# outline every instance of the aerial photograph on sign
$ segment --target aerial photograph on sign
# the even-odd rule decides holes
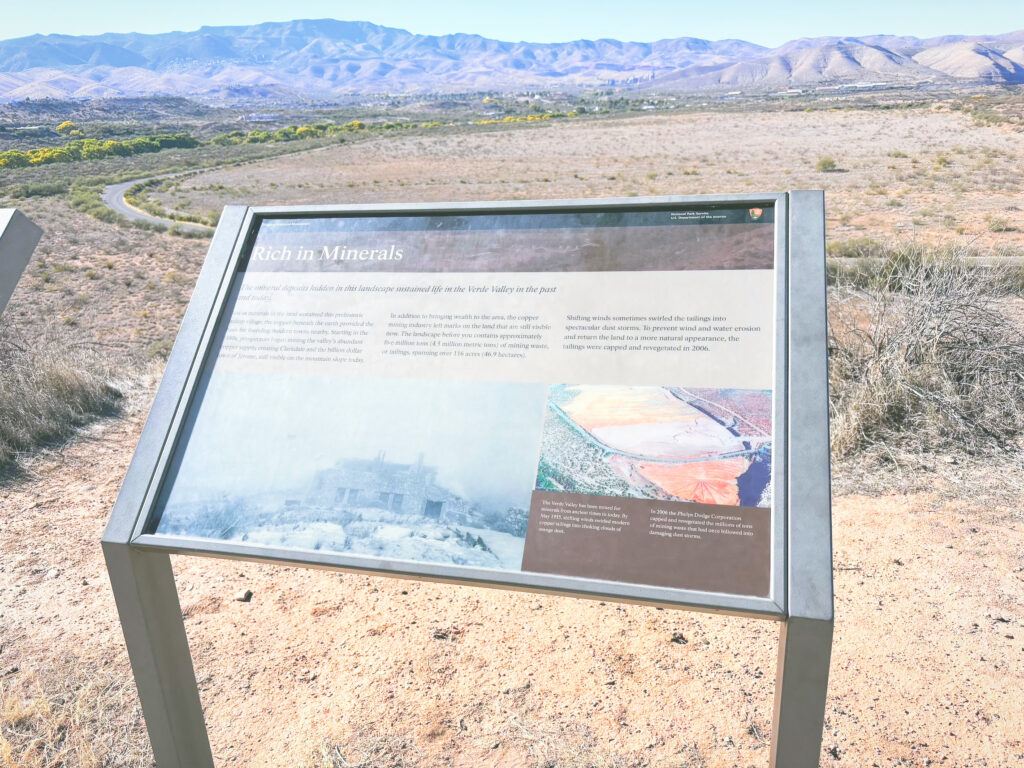
[[[272,547],[331,551],[386,559],[520,570],[545,397],[544,385],[318,377],[221,373],[213,377],[167,495],[157,532]],[[303,390],[331,394],[331,408],[325,409],[320,399],[295,395]],[[256,425],[251,417],[254,412],[263,413]]]
[[[713,390],[666,386],[598,386],[557,384],[550,388],[536,490],[696,502],[721,505],[770,506],[771,486],[771,392],[758,390]]]

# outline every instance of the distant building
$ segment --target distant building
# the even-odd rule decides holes
[[[386,461],[383,450],[373,459],[343,459],[334,466],[316,474],[307,499],[307,503],[344,510],[362,508],[376,508],[422,516],[441,521],[451,521],[464,518],[467,506],[465,500],[436,484],[437,468],[424,465],[422,453],[414,465]]]

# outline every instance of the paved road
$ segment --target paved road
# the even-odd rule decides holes
[[[137,179],[110,185],[104,188],[101,194],[104,204],[117,213],[130,220],[143,221],[168,226],[174,226],[182,230],[206,233],[212,232],[213,228],[202,225],[177,221],[158,217],[132,207],[125,202],[124,195],[133,185],[152,179],[165,178],[181,175],[177,173],[172,173]]]
[[[102,200],[106,206],[127,219],[177,227],[182,230],[201,232],[208,234],[213,232],[213,227],[158,217],[130,206],[124,201],[124,195],[133,185],[154,179],[170,178],[198,172],[208,172],[224,166],[212,166],[188,171],[165,173],[110,185],[104,188],[101,194]],[[229,166],[249,165],[288,155],[309,154],[334,148],[338,144],[328,144],[315,147],[295,150],[239,162],[228,163]]]

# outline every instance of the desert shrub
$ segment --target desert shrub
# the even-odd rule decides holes
[[[0,678],[0,768],[149,768],[152,760],[134,684],[126,664],[113,664],[67,656],[35,669]]]
[[[19,168],[28,167],[30,163],[29,155],[25,152],[17,150],[8,150],[0,153],[0,168]]]
[[[875,257],[884,257],[889,251],[889,247],[881,242],[865,237],[842,241],[830,241],[827,245],[827,253],[829,257],[844,258]]]
[[[834,158],[828,157],[822,157],[817,162],[815,167],[818,172],[833,172],[839,169]]]
[[[239,130],[235,130],[230,132],[225,133],[214,136],[210,141],[211,144],[221,146],[227,146],[239,144],[245,141],[246,134]]]
[[[20,185],[13,188],[10,193],[12,198],[18,199],[22,199],[34,197],[46,197],[60,195],[67,193],[70,185],[66,182],[42,182],[40,183],[29,183]]]
[[[139,154],[151,153],[170,148],[194,148],[200,145],[196,139],[185,133],[176,133],[135,138],[123,141],[90,139],[76,139],[61,147],[46,147],[24,151],[10,150],[0,153],[0,168],[16,168],[82,160],[94,160],[107,157],[126,157]]]
[[[838,458],[870,453],[880,458],[898,452],[961,450],[974,453],[1015,449],[1024,431],[1024,329],[1005,309],[1010,294],[1020,291],[1019,275],[1007,267],[980,266],[956,250],[930,254],[910,246],[893,250],[868,271],[838,275],[829,300],[829,339],[833,453]]]
[[[114,382],[117,372],[110,361],[90,347],[72,344],[62,338],[56,329],[51,328],[27,341],[6,326],[0,325],[0,472],[12,470],[19,456],[66,439],[79,427],[99,416],[116,413],[123,395]]]
[[[186,239],[207,239],[212,238],[213,230],[202,230],[186,229],[177,225],[172,225],[165,231],[169,234]],[[197,221],[201,221],[201,219],[194,219]]]
[[[244,143],[262,143],[285,142],[312,139],[328,135],[330,126],[324,122],[312,125],[288,126],[277,130],[272,133],[260,130],[253,130],[246,134],[237,130],[217,135],[210,139],[212,145],[226,146]]]

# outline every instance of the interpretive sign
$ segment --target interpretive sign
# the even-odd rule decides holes
[[[305,564],[411,577],[612,598],[791,620],[811,591],[816,620],[832,628],[824,339],[823,218],[820,192],[775,195],[424,206],[226,209],[104,542],[116,592],[119,567],[137,586],[143,567],[130,556],[192,553]],[[794,737],[817,762],[824,670],[814,663],[815,695],[793,710],[817,735]],[[155,600],[135,588],[117,599],[128,640]],[[170,713],[165,713],[167,743],[178,743]],[[167,651],[187,660],[187,644]],[[145,672],[158,689],[160,670]],[[793,583],[801,568],[810,580]]]
[[[27,217],[16,209],[0,209],[0,313],[2,313],[11,297],[32,254],[42,235],[42,231]]]
[[[532,572],[663,587],[768,597],[771,590],[772,412],[775,286],[774,209],[734,206],[663,210],[264,218],[237,270],[193,403],[145,532],[266,548],[346,554],[348,565],[437,563],[480,579]]]

